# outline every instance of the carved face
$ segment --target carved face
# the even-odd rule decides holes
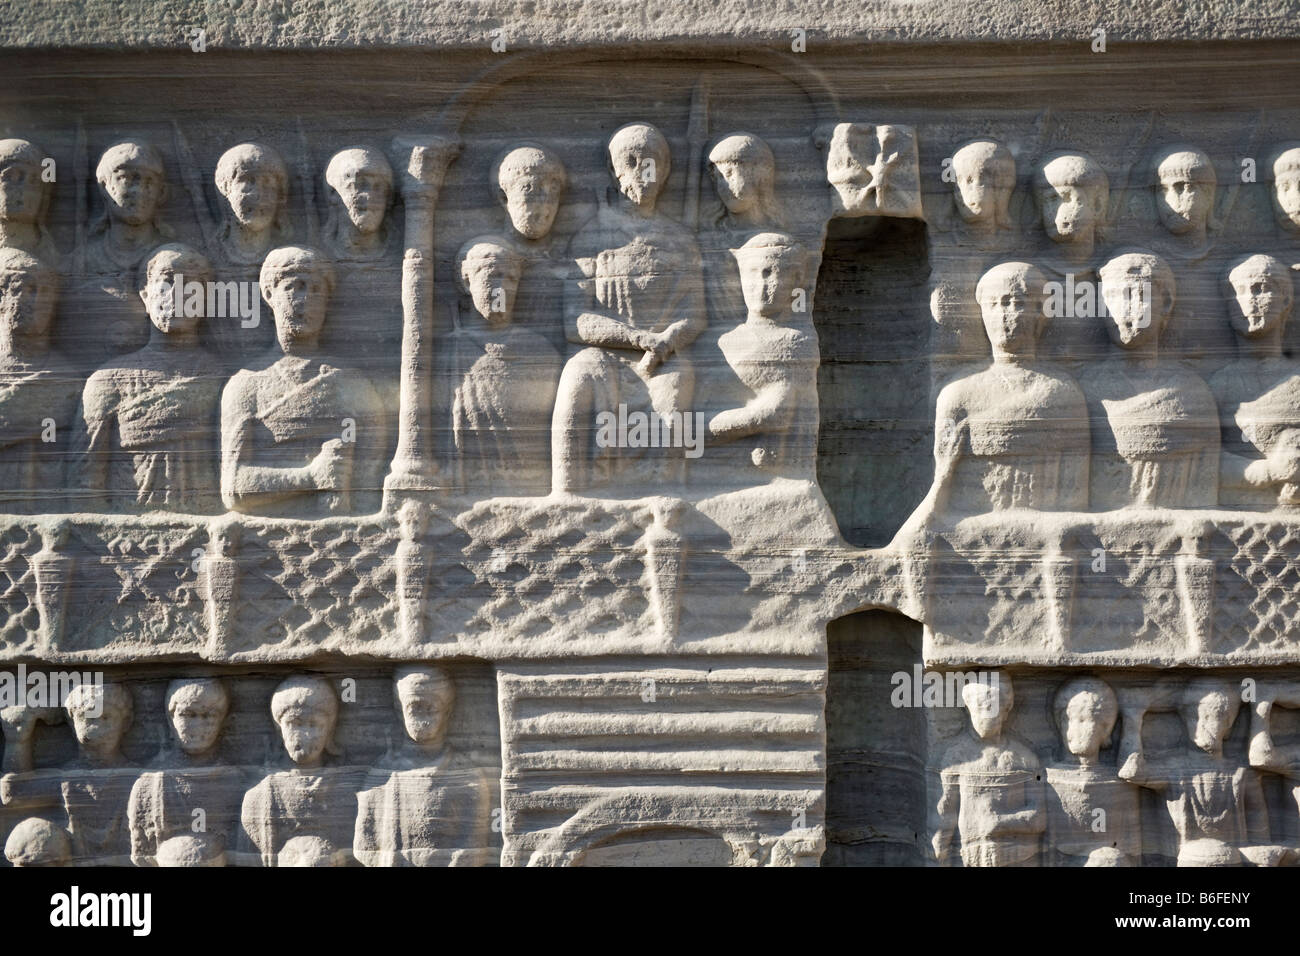
[[[1196,747],[1207,752],[1214,752],[1220,749],[1230,730],[1236,715],[1232,699],[1226,694],[1218,692],[1211,692],[1202,697],[1197,704],[1195,713],[1187,715],[1187,727],[1189,736]]]
[[[768,317],[776,317],[790,310],[794,296],[794,291],[802,280],[802,271],[791,250],[778,247],[744,250],[738,258],[742,292],[747,307],[751,312]]]
[[[1214,204],[1215,184],[1200,173],[1190,174],[1185,170],[1167,170],[1161,172],[1159,185],[1157,189],[1157,209],[1162,223],[1169,232],[1175,235],[1182,235],[1204,229]]]
[[[382,225],[392,191],[392,184],[389,177],[383,170],[362,167],[346,171],[337,185],[336,189],[350,222],[357,231],[364,235],[371,235],[378,231]]]
[[[657,155],[651,144],[629,137],[625,137],[610,142],[610,162],[620,192],[637,207],[647,211],[653,210],[668,171],[666,157]]]
[[[269,229],[275,220],[282,198],[282,188],[278,175],[271,170],[250,164],[245,164],[236,169],[225,186],[223,193],[235,219],[249,232],[259,233]]]
[[[1067,704],[1065,714],[1064,741],[1069,752],[1077,756],[1095,756],[1103,744],[1109,739],[1114,726],[1116,715],[1099,695],[1087,692],[1076,694]]]
[[[85,748],[106,753],[114,752],[118,749],[128,727],[128,715],[117,707],[102,705],[98,716],[93,712],[94,708],[81,707],[70,709],[69,714],[76,739]]]
[[[282,346],[295,342],[312,340],[319,334],[324,322],[330,290],[322,271],[314,269],[300,269],[284,272],[276,276],[268,291],[267,300],[274,313],[278,338]]]
[[[470,293],[476,312],[491,325],[506,325],[512,316],[520,274],[518,269],[513,263],[499,257],[492,256],[466,260],[462,265],[462,278]]]
[[[985,290],[983,299],[979,302],[986,332],[995,351],[1014,355],[1032,353],[1043,318],[1043,303],[1041,291],[1029,289],[1019,276],[994,284]]]
[[[221,695],[213,691],[188,693],[174,701],[170,713],[171,722],[181,748],[185,753],[193,755],[204,753],[214,747],[221,733],[226,713],[226,704]]]
[[[28,224],[35,223],[41,208],[46,184],[42,181],[40,166],[22,162],[13,162],[0,169],[0,220]]]
[[[437,744],[443,739],[454,704],[453,690],[450,684],[430,678],[418,679],[407,679],[398,685],[397,692],[404,727],[411,740],[420,744]]]
[[[1005,718],[1010,709],[1010,686],[1003,686],[1003,682],[990,680],[986,683],[978,682],[967,683],[962,689],[963,702],[968,710],[973,730],[980,739],[989,740],[1000,735]]]
[[[1039,190],[1039,198],[1044,229],[1049,238],[1055,242],[1085,241],[1091,238],[1103,212],[1099,191],[1071,183],[1066,183]]]
[[[1273,196],[1276,217],[1279,224],[1289,231],[1300,231],[1300,168],[1282,170],[1275,174]]]
[[[1136,348],[1158,337],[1158,304],[1153,300],[1157,291],[1148,277],[1131,270],[1118,275],[1110,275],[1101,279],[1101,293],[1108,312],[1107,331],[1112,342],[1124,349]]]
[[[165,334],[175,333],[183,335],[193,332],[198,326],[199,315],[187,315],[185,309],[177,310],[175,284],[178,270],[173,263],[161,263],[151,269],[148,284],[140,294],[153,325]],[[194,279],[185,277],[182,270],[180,279],[187,284]],[[182,303],[185,290],[181,289]]]
[[[334,727],[334,715],[320,707],[299,706],[289,707],[278,719],[278,724],[286,752],[296,764],[314,763],[320,759],[328,744]]]
[[[53,316],[55,300],[55,290],[37,275],[29,272],[0,272],[0,323],[9,329],[11,334],[36,338],[42,337],[48,332]]]
[[[1235,332],[1243,337],[1254,338],[1266,335],[1278,327],[1286,310],[1287,300],[1279,279],[1262,272],[1234,274],[1231,282],[1235,297],[1229,309],[1231,323]]]
[[[164,183],[162,177],[150,167],[135,163],[123,163],[111,169],[102,185],[108,204],[108,211],[111,218],[133,226],[143,225],[153,219],[164,192]]]
[[[722,160],[710,163],[710,170],[717,195],[730,214],[734,216],[743,215],[754,211],[759,201],[761,172],[751,164],[733,160]]]
[[[1000,209],[1005,209],[1009,202],[1013,186],[1002,184],[996,158],[983,156],[968,159],[959,154],[954,159],[954,197],[957,210],[962,220],[968,223],[986,222],[995,218]]]
[[[500,177],[505,200],[505,207],[514,229],[523,236],[531,240],[537,240],[549,234],[558,211],[564,184],[563,178],[542,168],[511,168],[503,165]]]

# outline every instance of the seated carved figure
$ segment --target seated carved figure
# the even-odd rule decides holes
[[[367,866],[470,866],[491,863],[492,850],[488,846],[493,790],[487,769],[473,766],[446,741],[447,729],[455,704],[455,686],[450,677],[439,667],[415,666],[398,669],[394,676],[393,689],[405,736],[398,750],[389,754],[366,777],[358,802],[353,851],[358,860]]]
[[[1247,860],[1261,866],[1278,862],[1284,850],[1270,845],[1267,811],[1258,771],[1225,754],[1224,745],[1240,709],[1240,689],[1231,682],[1204,677],[1189,682],[1176,700],[1165,687],[1130,695],[1124,704],[1125,747],[1118,776],[1162,795],[1178,838],[1177,865],[1182,866],[1236,866]],[[1163,758],[1147,757],[1142,740],[1142,722],[1146,711],[1165,708],[1174,702],[1186,728],[1189,747]]]
[[[1218,402],[1223,447],[1220,500],[1223,505],[1264,507],[1300,505],[1300,368],[1283,354],[1283,337],[1295,295],[1289,268],[1272,256],[1252,255],[1234,262],[1228,274],[1230,324],[1237,337],[1239,357],[1211,377],[1210,386]]]
[[[76,374],[60,354],[48,346],[57,295],[57,277],[53,270],[28,254],[15,249],[0,249],[0,512],[26,513],[59,509],[50,491],[62,487],[59,462],[74,408],[78,386]]]
[[[987,681],[967,683],[961,691],[969,715],[974,736],[964,735],[946,751],[940,774],[941,795],[937,807],[937,824],[931,841],[936,861],[947,862],[955,835],[960,836],[960,855],[964,866],[1039,866],[1040,841],[1047,822],[1039,759],[1027,746],[1003,732],[1015,699],[1007,675],[994,672]]]
[[[151,342],[141,350],[108,362],[89,377],[83,393],[72,442],[72,467],[69,479],[77,510],[101,509],[130,511],[151,509],[197,512],[220,510],[216,469],[212,461],[221,384],[213,357],[199,345],[199,317],[177,307],[176,283],[206,282],[212,277],[207,259],[188,246],[172,243],[158,248],[146,262],[140,295],[152,322]]]
[[[229,705],[229,692],[218,679],[182,679],[171,682],[166,693],[166,709],[176,746],[167,748],[156,763],[161,769],[142,774],[132,788],[128,814],[131,836],[131,859],[138,866],[197,865],[223,865],[238,815],[242,789],[240,768],[218,764],[217,751]]]
[[[458,488],[487,496],[493,493],[545,494],[549,483],[550,421],[560,369],[560,356],[541,334],[513,323],[515,296],[524,263],[522,255],[505,239],[489,236],[471,239],[463,246],[457,260],[461,285],[470,298],[474,314],[456,329],[448,346],[452,371],[452,440]]]
[[[1081,510],[1086,509],[1090,440],[1085,399],[1078,385],[1066,374],[1037,358],[1037,343],[1048,321],[1044,312],[1044,276],[1036,267],[1024,262],[1007,262],[990,269],[980,280],[975,291],[994,359],[987,369],[952,382],[941,391],[936,404],[935,477],[930,492],[900,533],[900,540],[924,524],[931,515],[949,512],[964,514],[1022,508],[1049,510]]]
[[[733,253],[738,264],[743,294],[749,311],[746,321],[720,336],[718,344],[724,358],[752,396],[743,407],[722,410],[708,422],[709,436],[713,442],[742,442],[752,464],[782,477],[814,480],[818,420],[817,369],[820,359],[817,337],[809,314],[792,311],[792,292],[806,281],[807,254],[788,234],[758,233]]]
[[[379,505],[375,491],[380,488],[381,450],[385,445],[383,412],[374,389],[364,377],[323,361],[317,347],[335,277],[332,266],[318,251],[297,247],[274,249],[261,268],[261,293],[274,312],[278,344],[264,368],[236,372],[224,388],[221,409],[221,495],[228,508],[246,513],[309,517],[371,510]]]
[[[283,680],[272,697],[271,710],[287,754],[294,763],[293,769],[271,773],[244,795],[241,813],[242,830],[263,866],[336,866],[350,863],[350,842],[356,814],[355,775],[349,769],[324,767],[325,754],[333,749],[332,741],[340,703],[333,687],[323,679],[301,676]]]
[[[676,424],[692,404],[695,371],[683,352],[707,325],[699,247],[690,232],[655,209],[670,170],[668,142],[654,126],[634,122],[615,131],[608,144],[609,166],[619,189],[615,205],[604,205],[573,239],[570,249],[575,268],[565,294],[566,335],[580,350],[567,361],[559,385],[552,426],[552,491],[577,492],[609,478],[619,464],[634,456],[648,463],[647,450],[610,447],[598,441],[597,420],[601,413],[652,412]],[[657,449],[659,457],[636,476],[643,482],[680,481],[684,473],[683,443],[674,437]]]
[[[1173,310],[1175,292],[1172,272],[1164,261],[1151,253],[1134,251],[1112,258],[1098,270],[1106,312],[1106,329],[1119,354],[1089,368],[1081,377],[1093,430],[1091,502],[1094,511],[1128,507],[1213,507],[1217,502],[1220,447],[1218,413],[1214,398],[1203,379],[1184,365],[1160,356],[1160,337]]]
[[[71,849],[69,863],[87,866],[124,866],[130,863],[130,835],[127,823],[128,799],[137,774],[121,750],[122,741],[132,721],[133,703],[130,690],[122,684],[106,682],[102,684],[78,684],[68,693],[64,705],[79,747],[78,761],[69,767],[8,774],[0,779],[0,802],[9,807],[46,808],[61,807],[66,814]]]
[[[1056,693],[1053,712],[1067,755],[1065,761],[1048,767],[1048,843],[1067,865],[1095,867],[1135,866],[1141,864],[1141,846],[1139,790],[1133,785],[1119,778],[1112,767],[1101,764],[1100,750],[1109,746],[1118,715],[1118,703],[1112,688],[1096,678],[1083,677],[1069,681]]]

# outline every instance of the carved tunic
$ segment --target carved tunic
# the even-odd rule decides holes
[[[355,784],[359,773],[351,768],[327,768],[314,770],[293,769],[270,774],[245,794],[241,812],[243,830],[264,866],[278,866],[278,854],[289,840],[298,836],[314,836],[326,840],[336,849],[349,849],[356,812]]]
[[[131,835],[131,859],[138,866],[154,866],[159,846],[173,837],[199,835],[213,842],[216,849],[227,849],[238,815],[242,789],[242,773],[239,768],[218,766],[178,770],[171,769],[142,774],[132,788],[128,812]],[[202,829],[196,831],[195,810],[203,810]]]
[[[1046,770],[1049,793],[1048,831],[1051,847],[1067,856],[1085,858],[1097,850],[1112,847],[1135,865],[1141,856],[1139,791],[1135,786],[1117,777],[1113,770],[1096,767],[1054,766]],[[1097,815],[1097,810],[1104,811],[1104,816]]]
[[[51,491],[63,487],[60,462],[62,448],[66,447],[66,432],[75,406],[78,384],[74,373],[57,353],[50,353],[45,362],[38,364],[11,357],[0,360],[0,512],[30,513],[58,510],[58,505],[50,500]]]

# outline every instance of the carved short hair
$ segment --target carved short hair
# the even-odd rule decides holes
[[[1040,163],[1035,173],[1035,186],[1040,189],[1071,185],[1087,189],[1101,190],[1104,198],[1109,197],[1109,181],[1104,169],[1090,157],[1082,152],[1070,151],[1058,151],[1050,154]]]
[[[1262,276],[1267,280],[1281,293],[1284,304],[1281,313],[1284,318],[1290,310],[1294,300],[1294,284],[1288,266],[1274,256],[1263,254],[1251,254],[1237,259],[1230,266],[1226,276],[1227,282],[1234,293],[1253,277]]]
[[[515,246],[503,237],[492,235],[486,235],[473,238],[464,243],[458,252],[456,260],[456,281],[463,291],[469,292],[464,276],[465,266],[469,263],[485,260],[504,262],[517,279],[522,275],[524,264],[524,257]]]
[[[505,202],[506,182],[518,174],[533,173],[544,179],[550,178],[558,181],[562,185],[568,180],[564,165],[555,154],[542,145],[532,142],[525,142],[508,148],[497,156],[490,169],[490,182],[494,185],[499,202]]]
[[[1216,184],[1217,178],[1212,161],[1206,153],[1193,147],[1182,145],[1174,145],[1162,149],[1155,154],[1153,161],[1153,168],[1156,182],[1163,182],[1166,177],[1184,177],[1196,182]]]
[[[224,865],[226,858],[225,849],[222,841],[205,834],[182,834],[170,838],[159,844],[155,856],[156,863],[162,867],[194,867]]]
[[[302,708],[311,709],[322,708],[327,712],[332,724],[337,718],[339,706],[338,697],[332,685],[326,680],[322,678],[299,675],[288,678],[280,683],[273,694],[271,702],[271,713],[277,725],[290,710]]]
[[[1201,701],[1212,695],[1225,698],[1229,706],[1227,726],[1230,728],[1238,716],[1241,702],[1239,690],[1235,685],[1227,681],[1212,677],[1202,677],[1189,680],[1184,688],[1179,701],[1179,711],[1185,720],[1196,716]]]
[[[17,248],[6,247],[0,249],[0,275],[16,274],[34,277],[43,286],[52,286],[58,283],[58,272],[34,256]]]
[[[1272,164],[1272,171],[1274,178],[1286,172],[1300,172],[1300,143],[1290,143],[1282,146]]]
[[[214,175],[215,184],[223,196],[227,196],[235,178],[242,169],[265,169],[272,173],[281,189],[281,201],[284,201],[288,186],[288,171],[281,157],[273,148],[255,142],[247,142],[236,145],[225,151],[218,161]]]
[[[1029,293],[1041,300],[1046,294],[1044,273],[1033,264],[1022,261],[1008,261],[996,265],[986,271],[977,282],[975,292],[976,302],[982,302],[986,291],[1017,281]]]
[[[734,132],[726,135],[717,141],[708,153],[708,161],[713,164],[724,162],[734,162],[752,165],[775,173],[775,157],[769,145],[756,135],[746,132]]]
[[[400,690],[404,687],[412,687],[419,684],[432,683],[437,693],[444,696],[448,701],[449,708],[455,704],[456,688],[454,680],[442,667],[435,665],[411,665],[395,669],[393,676],[393,688],[394,704],[400,712],[401,707]]]
[[[1069,680],[1060,687],[1054,697],[1053,704],[1053,714],[1058,727],[1063,733],[1067,726],[1067,710],[1070,703],[1078,696],[1089,695],[1099,699],[1112,729],[1118,716],[1118,701],[1113,689],[1105,682],[1095,677],[1085,676]]]
[[[1016,166],[1012,153],[1002,144],[990,139],[975,139],[964,144],[953,154],[952,165],[954,171],[959,172],[969,164],[972,169],[983,167],[993,171],[996,185],[1001,188],[1013,188],[1016,182]]]
[[[202,253],[185,243],[167,243],[156,248],[149,256],[140,272],[141,291],[146,290],[158,266],[165,262],[171,263],[174,271],[200,282],[207,282],[212,278],[213,272],[210,262]]]
[[[102,717],[114,712],[125,721],[129,721],[133,713],[133,699],[130,691],[124,684],[113,682],[105,682],[101,684],[87,683],[78,683],[69,691],[64,702],[64,707],[69,716],[98,708]]]
[[[188,703],[206,698],[213,699],[219,706],[223,716],[229,711],[230,699],[229,692],[224,682],[217,678],[185,678],[171,681],[167,688],[165,698],[165,709],[169,716],[174,716],[178,709]]]
[[[12,165],[21,164],[41,167],[47,157],[43,151],[33,143],[25,139],[13,138],[0,139],[0,170]]]
[[[1153,297],[1152,306],[1153,313],[1160,312],[1157,316],[1157,331],[1162,331],[1172,316],[1176,295],[1176,284],[1172,270],[1163,258],[1145,250],[1129,249],[1120,252],[1096,269],[1098,277],[1104,284],[1109,276],[1115,277],[1136,274],[1146,278],[1150,283]],[[1158,310],[1156,296],[1160,291],[1167,294],[1169,305],[1167,310]]]
[[[126,139],[111,146],[103,153],[96,168],[96,180],[104,187],[113,170],[126,166],[140,166],[153,172],[161,178],[165,175],[164,166],[161,154],[153,145],[138,139]]]
[[[644,122],[635,122],[623,125],[611,135],[607,145],[607,152],[612,167],[612,159],[617,149],[634,148],[651,151],[657,164],[656,177],[660,183],[666,183],[669,174],[671,161],[671,152],[667,139],[655,126]]]
[[[298,273],[304,271],[313,272],[320,275],[326,286],[327,292],[332,295],[336,280],[334,267],[329,258],[321,252],[313,248],[296,246],[284,246],[272,250],[265,259],[259,274],[259,286],[264,297],[269,300],[269,289],[282,275]]]
[[[1007,675],[998,671],[991,671],[989,681],[967,681],[961,688],[963,702],[969,710],[970,704],[967,698],[968,693],[974,694],[984,690],[995,689],[998,696],[999,714],[1005,719],[1010,713],[1014,705],[1014,692],[1011,681]]]
[[[5,843],[4,854],[7,860],[16,866],[56,865],[67,861],[71,853],[70,839],[66,830],[42,818],[33,817],[22,820],[12,829]]]
[[[325,182],[336,191],[341,188],[343,174],[349,168],[363,169],[381,173],[391,188],[394,180],[394,174],[390,163],[382,151],[366,146],[351,146],[336,152],[328,162],[324,175]]]

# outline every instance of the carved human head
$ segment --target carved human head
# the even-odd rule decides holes
[[[1003,262],[988,270],[977,283],[975,293],[989,341],[995,355],[1030,356],[1034,354],[1039,336],[1046,323],[1044,308],[1045,280],[1043,273],[1029,262]]]
[[[1035,176],[1035,191],[1045,232],[1054,243],[1093,242],[1098,228],[1104,224],[1109,200],[1109,187],[1107,175],[1100,165],[1083,153],[1063,151],[1050,154],[1039,167]]]
[[[331,841],[317,835],[299,835],[290,838],[280,850],[276,859],[277,865],[281,867],[337,867],[346,866],[348,855],[347,850],[336,847]]]
[[[142,284],[139,294],[153,325],[164,334],[193,332],[197,327],[200,317],[183,308],[178,311],[176,307],[177,295],[175,288],[178,278],[186,287],[192,282],[205,284],[212,279],[212,270],[208,259],[192,247],[182,243],[168,243],[157,248],[148,258],[142,270]],[[183,302],[184,290],[182,286],[181,293]]]
[[[510,148],[497,158],[491,169],[491,181],[495,187],[498,199],[506,210],[513,228],[526,239],[537,240],[549,234],[558,211],[562,194],[566,184],[566,170],[556,154],[537,143],[525,143]]]
[[[175,868],[222,867],[227,865],[227,858],[224,845],[222,841],[208,834],[182,834],[168,839],[159,844],[155,856],[155,861],[159,867]]]
[[[49,184],[44,178],[46,156],[40,148],[26,139],[0,139],[0,220],[34,225],[42,220],[50,198]]]
[[[1118,705],[1115,693],[1105,682],[1093,677],[1081,677],[1066,682],[1055,694],[1053,711],[1057,725],[1068,751],[1075,756],[1095,758],[1099,750],[1108,745],[1118,717]]]
[[[1112,342],[1123,349],[1137,348],[1158,339],[1172,314],[1175,298],[1175,281],[1171,269],[1163,259],[1149,252],[1134,250],[1119,254],[1105,263],[1097,270],[1102,298],[1106,307],[1106,328]]]
[[[1289,144],[1282,148],[1272,164],[1273,185],[1272,200],[1276,221],[1288,232],[1300,232],[1300,144]]]
[[[1230,292],[1229,303],[1230,321],[1235,332],[1245,338],[1261,338],[1273,333],[1281,334],[1293,305],[1294,291],[1291,270],[1274,256],[1255,254],[1238,259],[1229,269],[1227,280]]]
[[[131,722],[133,713],[132,695],[127,687],[119,683],[78,683],[66,696],[64,706],[78,742],[85,749],[103,755],[116,753]]]
[[[774,218],[774,201],[776,170],[775,159],[771,149],[761,138],[751,133],[739,132],[726,135],[713,146],[708,155],[709,168],[717,195],[729,215],[736,216],[756,215],[769,222]]]
[[[11,335],[40,340],[45,337],[51,327],[58,295],[58,276],[54,270],[26,252],[12,248],[2,248],[0,252],[0,324],[7,328]]]
[[[1188,146],[1171,146],[1157,153],[1154,162],[1154,187],[1157,212],[1164,227],[1173,235],[1202,234],[1209,224],[1213,213],[1216,187],[1216,176],[1212,161],[1203,151]]]
[[[339,701],[333,686],[324,679],[305,676],[294,676],[283,681],[274,692],[271,703],[272,715],[279,729],[287,753],[295,763],[309,766],[316,765],[332,744],[332,738],[338,715]]]
[[[234,219],[249,232],[260,233],[270,228],[282,214],[288,195],[288,171],[276,150],[264,145],[252,142],[239,144],[225,151],[218,161],[214,176],[216,187],[225,200]]]
[[[508,240],[495,236],[482,236],[470,240],[461,247],[457,257],[458,276],[462,289],[469,294],[476,313],[491,326],[507,325],[511,320],[517,291],[524,264],[522,255]]]
[[[999,736],[1014,704],[1014,696],[1010,679],[1000,672],[994,671],[980,677],[988,678],[967,682],[962,689],[962,700],[968,711],[973,730],[980,739],[989,740]]]
[[[1014,158],[1009,150],[998,142],[987,139],[977,139],[965,144],[955,152],[952,159],[954,198],[958,213],[965,222],[972,223],[990,222],[1003,227],[1010,227],[1009,205],[1016,182],[1016,170]]]
[[[807,291],[804,287],[807,270],[807,252],[790,234],[764,231],[751,237],[740,247],[731,251],[737,262],[743,297],[750,313],[770,318],[779,317],[799,308],[799,300],[803,301],[802,310],[807,311]]]
[[[1236,720],[1241,702],[1238,689],[1232,683],[1212,678],[1202,678],[1189,681],[1181,697],[1179,710],[1191,741],[1196,747],[1208,753],[1219,753]]]
[[[335,287],[335,273],[331,260],[318,250],[296,246],[285,246],[273,250],[267,255],[260,272],[259,286],[263,297],[274,313],[278,341],[287,350],[293,343],[314,341],[322,329],[329,300]]]
[[[96,169],[96,178],[105,201],[109,218],[133,226],[139,226],[153,221],[166,193],[164,169],[161,155],[155,147],[140,140],[128,139],[109,147],[101,157]]]
[[[647,123],[630,123],[617,130],[610,138],[607,151],[611,172],[617,182],[619,190],[632,204],[646,211],[652,211],[670,172],[670,150],[667,140],[657,128]]]
[[[171,681],[166,691],[166,710],[181,749],[190,756],[208,752],[215,746],[221,734],[230,703],[228,690],[221,680],[214,678],[194,678]]]
[[[5,858],[15,867],[65,866],[71,855],[71,843],[66,830],[42,818],[32,817],[20,821],[10,832],[4,847]]]
[[[344,149],[334,154],[328,162],[325,173],[325,179],[352,226],[361,234],[369,235],[378,231],[383,224],[393,193],[394,174],[388,159],[381,151],[368,147],[358,146]]]
[[[393,685],[395,704],[400,714],[408,737],[417,744],[436,745],[443,741],[451,715],[455,707],[456,689],[453,679],[441,667],[420,665],[400,668],[394,674]]]

